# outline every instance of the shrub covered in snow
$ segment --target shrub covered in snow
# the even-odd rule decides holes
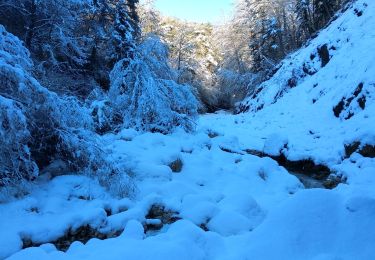
[[[166,133],[170,132],[177,127],[181,127],[188,131],[192,130],[195,126],[194,119],[197,114],[198,103],[189,86],[177,84],[175,80],[175,75],[172,69],[168,65],[166,47],[156,38],[150,38],[138,47],[134,59],[124,59],[118,62],[111,73],[111,86],[109,94],[117,113],[122,116],[124,127],[133,127],[139,130]]]
[[[103,134],[115,130],[115,126],[122,122],[122,120],[116,112],[113,109],[111,102],[108,96],[105,92],[98,88],[92,91],[88,97],[86,101],[90,111],[90,113],[93,119],[95,131],[100,134]]]
[[[109,180],[115,179],[117,175],[124,174],[124,170],[113,166],[102,149],[97,137],[93,132],[94,123],[88,109],[84,108],[75,97],[61,97],[41,86],[37,80],[31,76],[30,69],[32,65],[28,52],[17,37],[5,31],[4,27],[0,27],[0,142],[0,185],[15,184],[24,178],[28,180],[38,175],[39,169],[52,175],[74,172],[81,172],[101,175],[99,179],[111,186]],[[51,168],[55,168],[57,161],[61,172],[53,172]]]
[[[65,154],[63,146],[68,145],[71,141],[72,136],[77,136],[77,130],[82,129],[90,129],[92,124],[92,120],[76,99],[72,97],[67,97],[61,98],[56,94],[47,90],[38,83],[31,75],[29,71],[29,64],[32,64],[27,52],[20,41],[12,35],[8,33],[2,28],[2,32],[0,32],[5,39],[2,39],[3,46],[0,52],[0,76],[2,84],[0,86],[0,95],[16,101],[26,118],[27,127],[31,135],[30,146],[31,152],[34,156],[39,166],[45,166],[53,160],[57,153]],[[11,50],[18,54],[15,59],[12,59],[13,53],[6,50]]]
[[[26,119],[18,104],[11,100],[0,96],[0,148],[1,152],[0,161],[0,186],[7,185],[15,179],[32,179],[37,173],[37,167],[35,163],[31,158],[30,150],[27,144],[30,138],[30,134],[27,128]]]

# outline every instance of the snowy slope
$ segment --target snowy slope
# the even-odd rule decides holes
[[[241,109],[246,109],[250,112],[244,117],[246,124],[242,127],[256,129],[256,134],[264,138],[276,134],[289,140],[288,147],[284,152],[289,159],[294,160],[311,157],[316,161],[330,165],[339,162],[345,157],[344,145],[357,141],[361,141],[365,144],[375,144],[375,119],[374,115],[375,107],[375,30],[375,6],[373,2],[360,0],[322,32],[304,48],[296,52],[283,62],[281,67],[271,79],[260,86],[250,97],[240,104]],[[261,150],[263,143],[249,145]],[[319,55],[320,51],[330,56]]]

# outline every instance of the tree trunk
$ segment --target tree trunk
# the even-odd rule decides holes
[[[37,7],[36,0],[32,0],[31,2],[30,13],[30,23],[27,29],[25,40],[26,47],[29,49],[31,49],[32,42],[35,34],[35,29],[37,17],[36,10],[37,12]]]

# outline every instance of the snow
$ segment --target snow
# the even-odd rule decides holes
[[[116,155],[132,162],[138,191],[136,198],[132,201],[127,199],[119,200],[114,198],[95,181],[83,176],[60,176],[47,183],[43,180],[23,199],[1,205],[1,227],[0,240],[10,243],[1,252],[1,257],[8,256],[14,253],[13,259],[22,259],[30,254],[30,257],[52,259],[61,257],[70,259],[111,257],[147,258],[152,256],[158,259],[173,258],[182,255],[189,259],[202,259],[208,254],[218,254],[212,247],[219,247],[217,243],[224,243],[223,237],[245,234],[256,228],[263,220],[267,212],[281,201],[303,187],[298,180],[270,159],[247,155],[231,154],[220,149],[221,142],[226,143],[234,137],[212,139],[203,131],[192,135],[182,131],[168,136],[157,134],[144,134],[125,131],[117,135],[106,135],[106,141]],[[19,251],[22,245],[21,238],[29,238],[35,243],[41,244],[51,242],[62,236],[70,228],[74,229],[88,224],[104,233],[125,229],[120,237],[106,240],[92,239],[85,245],[75,243],[65,254],[51,249],[51,245]],[[151,220],[146,220],[146,216],[152,205],[163,205],[169,210],[175,211],[182,220],[167,225],[157,234],[146,233],[145,239],[142,224],[158,224]],[[181,158],[184,165],[181,173],[173,173],[167,165],[177,157]],[[267,181],[263,180],[257,172],[261,169],[267,172]],[[205,225],[212,231],[204,232],[199,225]],[[192,148],[191,153],[182,152],[184,147]],[[107,209],[111,209],[112,215],[106,216]],[[192,245],[192,250],[186,248],[187,243]],[[117,248],[108,252],[108,246]],[[8,237],[13,237],[14,242],[8,241]],[[235,163],[241,157],[241,162]]]
[[[349,158],[344,158],[344,145],[356,140],[375,145],[374,98],[375,74],[374,53],[370,51],[375,42],[375,36],[371,29],[375,23],[375,2],[359,0],[306,47],[290,57],[270,81],[264,84],[258,100],[247,99],[252,108],[265,103],[263,110],[237,115],[230,115],[223,112],[200,117],[195,133],[187,133],[178,129],[171,135],[124,130],[117,134],[106,134],[101,140],[113,161],[126,164],[137,188],[133,197],[121,199],[114,196],[92,178],[76,175],[59,176],[48,182],[41,176],[29,190],[29,194],[0,205],[0,258],[19,259],[312,259],[373,259],[375,255],[375,158],[368,158],[354,152]],[[283,153],[290,160],[312,159],[343,175],[347,179],[333,190],[317,189],[305,189],[298,179],[270,158],[246,154],[245,149],[257,150],[272,155]],[[335,43],[336,48],[329,63],[322,69],[316,59],[312,64],[318,71],[313,75],[300,78],[297,86],[290,89],[281,84],[289,79],[288,73],[308,60],[317,47],[328,42]],[[60,251],[51,243],[62,236],[70,229],[75,229],[87,225],[105,234],[119,232],[119,236],[101,240],[93,237],[86,243],[75,241],[66,252]],[[355,100],[339,118],[334,116],[332,109],[343,97],[350,97],[360,82],[364,83],[362,93],[367,96],[366,108],[355,107]],[[149,210],[157,204],[178,217],[174,223],[163,223],[162,219],[148,217]],[[168,165],[179,158],[183,163],[181,172],[175,173]],[[40,246],[22,249],[22,239],[29,239]],[[148,230],[148,225],[159,225],[164,224],[160,231]],[[362,17],[355,16],[354,8],[364,9]],[[279,87],[283,89],[283,95],[273,102]],[[353,111],[355,115],[346,121],[344,113]],[[289,60],[295,65],[289,67]]]
[[[298,193],[291,199],[281,204],[279,209],[270,214],[265,221],[248,241],[250,246],[245,250],[248,254],[249,258],[255,258],[260,255],[266,259],[274,259],[281,255],[287,259],[312,259],[325,256],[329,259],[367,259],[374,254],[371,244],[375,240],[375,235],[371,227],[375,224],[373,218],[369,217],[374,214],[373,200],[363,202],[360,207],[355,210],[350,210],[347,205],[351,203],[362,202],[360,198],[353,198],[348,200],[335,192],[326,191],[317,189],[318,190],[307,190]],[[272,250],[264,250],[268,245],[272,245]]]
[[[288,142],[288,141],[287,137],[274,133],[276,134],[271,134],[270,137],[269,135],[265,141],[263,151],[265,153],[272,156],[277,156],[284,152],[282,151],[287,148]]]
[[[329,259],[340,257],[344,259],[367,259],[375,253],[372,245],[375,238],[373,214],[374,210],[375,193],[373,188],[375,159],[357,158],[356,163],[343,162],[352,166],[337,165],[350,171],[357,170],[350,185],[341,185],[333,191],[319,189],[305,190],[296,178],[290,175],[273,160],[245,154],[231,154],[220,149],[220,145],[234,139],[230,132],[224,132],[222,137],[211,138],[203,131],[192,136],[182,132],[167,136],[129,132],[106,136],[107,142],[117,154],[134,163],[135,175],[139,192],[134,200],[125,199],[119,200],[112,197],[94,181],[80,176],[61,176],[48,183],[43,183],[24,199],[1,205],[1,231],[1,241],[8,241],[2,251],[2,257],[12,255],[9,259],[117,259],[121,258],[138,259],[239,259],[250,258],[273,259],[283,255],[287,259]],[[55,250],[53,245],[47,244],[35,248],[21,249],[20,235],[25,235],[40,243],[52,241],[63,234],[69,227],[86,225],[87,223],[103,231],[125,229],[119,237],[105,240],[92,239],[86,244],[74,242],[66,253]],[[182,220],[166,225],[158,232],[144,234],[143,223],[151,223],[145,219],[149,208],[156,204],[161,204],[171,210],[178,212]],[[181,173],[170,173],[168,179],[158,169],[174,159],[177,154],[185,163]],[[187,145],[193,149],[191,153],[180,152]],[[200,228],[202,223],[211,231],[206,232]],[[106,216],[105,210],[111,208],[112,215]],[[38,208],[38,212],[32,212],[30,208]],[[201,125],[204,130],[208,125]],[[258,174],[263,171],[263,178]]]
[[[194,130],[194,120],[197,116],[198,102],[194,95],[190,86],[177,83],[177,73],[168,65],[168,52],[166,46],[156,37],[149,37],[138,46],[133,59],[129,60],[126,58],[117,62],[110,74],[111,86],[109,91],[109,95],[115,112],[123,122],[125,128],[134,128],[140,130],[154,132],[167,133],[172,132],[177,126],[183,128],[188,131]]]
[[[273,142],[268,138],[274,136],[274,142],[278,142],[280,138],[289,140],[288,147],[284,153],[289,160],[296,160],[311,158],[316,162],[328,165],[334,165],[343,160],[344,154],[344,145],[359,140],[372,145],[375,141],[374,130],[371,126],[375,126],[375,118],[372,112],[375,108],[374,98],[375,88],[374,77],[375,73],[374,54],[372,50],[375,43],[375,35],[372,29],[375,24],[374,12],[375,8],[371,1],[356,1],[353,6],[324,30],[304,48],[293,54],[283,62],[281,67],[272,78],[261,85],[255,98],[251,97],[241,104],[249,106],[252,116],[233,117],[233,120],[244,122],[235,130],[240,136],[252,129],[251,135],[244,145],[257,150],[269,149],[267,143]],[[327,43],[331,58],[328,64],[322,68],[317,49]],[[333,109],[343,98],[348,99],[353,98],[348,107],[344,109],[338,118],[334,116]],[[360,109],[358,99],[366,95],[366,109]],[[295,79],[298,83],[297,87],[291,89],[288,85],[289,79]],[[353,94],[362,82],[363,88],[356,98]],[[315,74],[311,75],[304,73],[303,66],[311,69]],[[363,15],[358,17],[354,9],[363,10]],[[350,119],[346,120],[350,113],[354,114]],[[267,151],[272,155],[277,151]],[[267,142],[263,142],[263,138],[267,138]],[[224,121],[216,124],[225,124]],[[255,111],[263,107],[259,112]]]

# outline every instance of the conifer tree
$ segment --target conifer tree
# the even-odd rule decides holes
[[[140,30],[138,25],[139,21],[136,11],[136,5],[137,1],[133,0],[126,1],[122,0],[117,3],[116,8],[116,12],[114,29],[113,36],[115,48],[115,61],[122,59],[130,59],[134,58],[134,53],[136,45],[136,41]]]

